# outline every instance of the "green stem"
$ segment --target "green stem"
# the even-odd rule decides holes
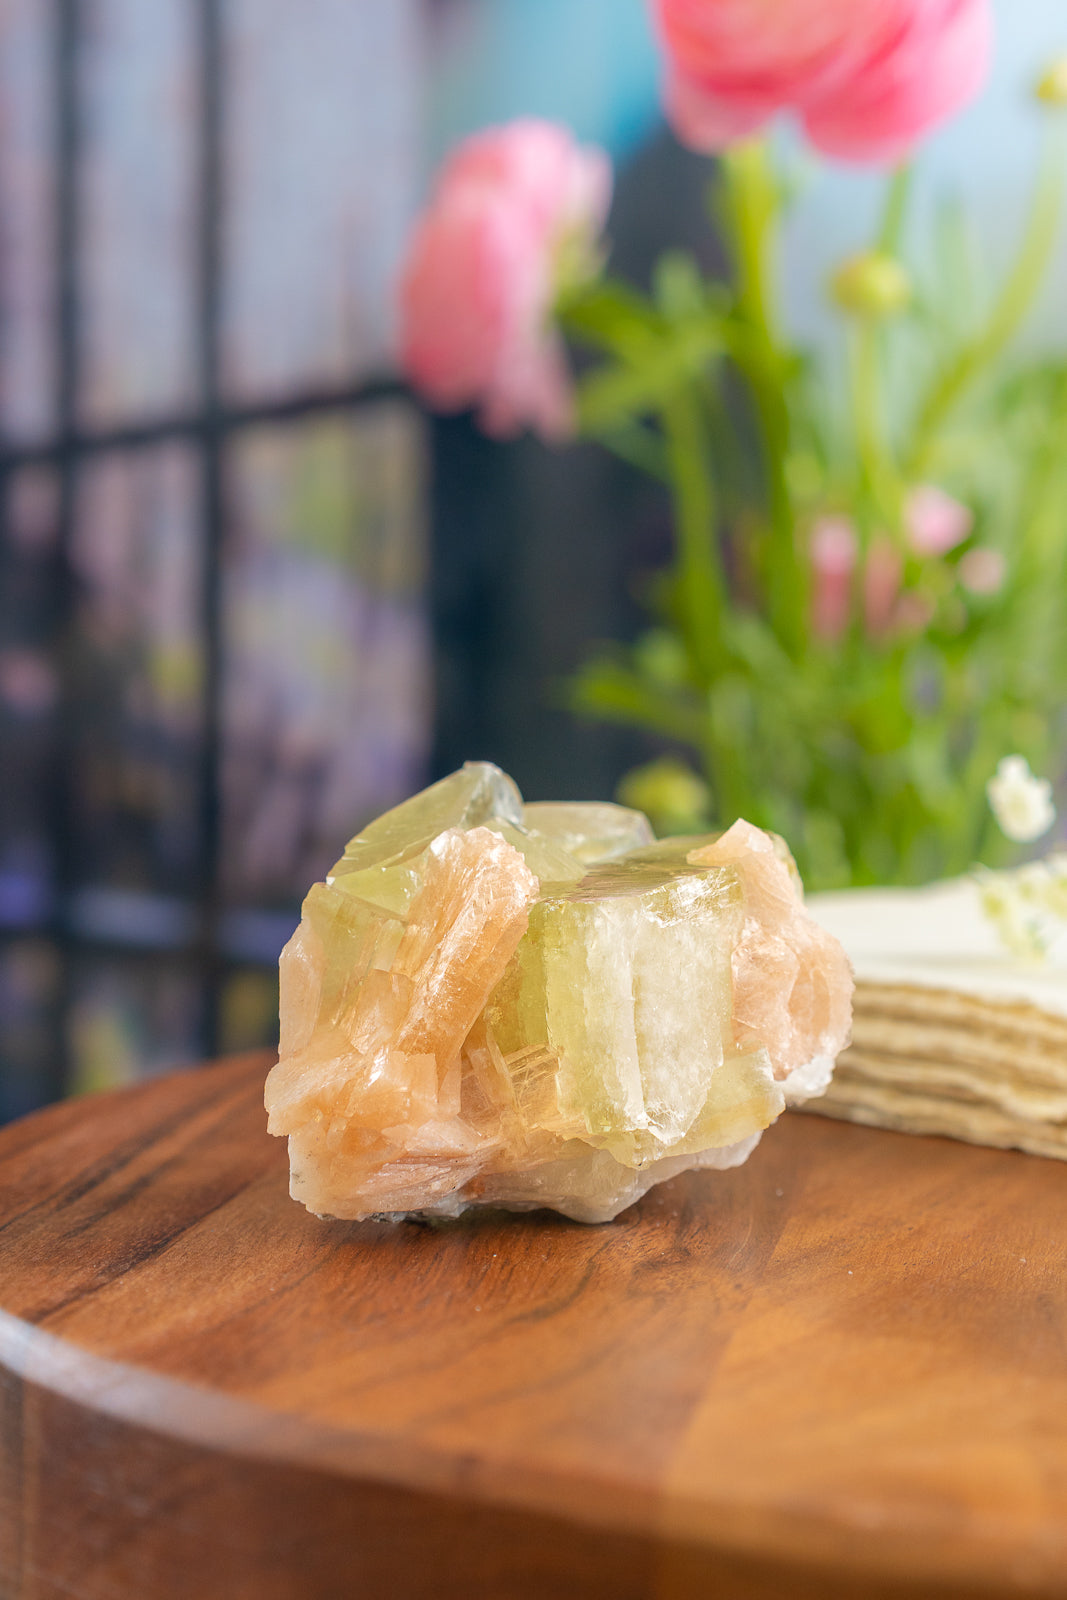
[[[776,634],[790,655],[797,656],[803,648],[807,607],[803,570],[796,547],[794,514],[786,470],[790,441],[790,425],[785,393],[787,359],[779,336],[774,305],[778,195],[765,140],[737,144],[722,159],[725,188],[725,216],[732,243],[737,280],[737,312],[746,334],[742,364],[751,389],[760,430],[767,481],[771,538],[764,578],[770,619]]]
[[[713,681],[722,662],[722,626],[724,587],[718,546],[715,495],[708,464],[707,445],[699,398],[693,386],[678,386],[663,403],[662,414],[675,513],[676,563],[683,624],[694,660],[707,684]]]
[[[1067,377],[1061,377],[1056,395],[1050,403],[1044,438],[1038,443],[1022,493],[1017,518],[1009,626],[1015,637],[1009,648],[1016,663],[1032,659],[1041,678],[1063,670],[1063,629],[1057,625],[1060,616],[1064,561],[1062,527],[1065,445],[1067,441]],[[1050,660],[1049,641],[1055,641],[1055,659]]]
[[[882,345],[877,319],[871,317],[857,317],[850,331],[850,374],[858,459],[869,533],[872,523],[895,530],[899,527],[902,512],[903,492],[896,462],[887,434],[883,408]],[[911,186],[912,168],[905,164],[894,171],[887,188],[883,214],[876,241],[876,250],[894,256],[898,253]]]
[[[914,480],[924,473],[934,452],[939,431],[973,382],[996,360],[1025,319],[1046,272],[1059,230],[1064,185],[1062,133],[1046,141],[1029,219],[1018,256],[1000,292],[986,326],[969,344],[965,345],[934,382],[920,406],[905,464],[906,476]]]
[[[849,331],[850,372],[857,451],[866,500],[880,504],[881,421],[878,389],[876,335],[870,319],[863,319]]]
[[[722,168],[726,183],[726,202],[737,275],[737,305],[751,327],[762,334],[769,349],[776,350],[777,336],[773,311],[773,285],[775,270],[775,241],[771,235],[777,217],[777,196],[766,141],[759,139],[736,144],[722,158]]]
[[[893,257],[899,253],[904,222],[912,184],[913,168],[909,162],[895,169],[889,182],[882,222],[878,238],[878,250]]]
[[[899,528],[902,513],[903,493],[899,475],[886,434],[882,403],[879,340],[879,330],[871,319],[863,319],[850,331],[851,381],[858,458],[869,532],[871,523],[894,530]]]

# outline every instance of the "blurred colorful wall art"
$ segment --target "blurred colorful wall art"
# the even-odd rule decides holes
[[[89,0],[76,4],[13,0],[0,13],[0,745],[0,1119],[70,1089],[98,1088],[224,1048],[270,1041],[277,1029],[274,966],[305,889],[356,826],[420,784],[430,742],[423,425],[388,369],[393,336],[391,282],[419,180],[422,12],[415,0],[203,0]]]

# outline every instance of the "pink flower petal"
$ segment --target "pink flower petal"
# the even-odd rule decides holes
[[[778,108],[773,100],[755,95],[746,97],[738,94],[720,98],[695,80],[678,73],[670,73],[664,88],[664,101],[668,119],[680,140],[690,148],[708,153],[719,151],[754,133],[773,116]]]
[[[847,160],[885,162],[899,158],[921,137],[960,108],[978,91],[988,69],[992,28],[991,0],[772,0],[652,0],[668,66],[665,108],[680,137],[698,149],[715,149],[747,135],[778,111],[799,112],[812,142],[828,154]]]
[[[981,0],[922,0],[913,5],[898,34],[872,55],[862,70],[834,90],[807,98],[802,117],[811,142],[827,155],[853,162],[891,164],[903,159],[921,138],[964,107],[980,90],[988,73],[992,47],[992,13]]]

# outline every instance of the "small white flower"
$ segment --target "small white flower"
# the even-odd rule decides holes
[[[1050,878],[1045,862],[1032,862],[1016,870],[1015,880],[1018,893],[1022,900],[1037,903],[1043,903],[1046,897]]]
[[[997,822],[1007,837],[1019,842],[1027,842],[1037,839],[1049,830],[1056,818],[1050,781],[1034,776],[1025,758],[1017,754],[1003,758],[998,765],[996,775],[988,781],[986,788],[988,800]]]

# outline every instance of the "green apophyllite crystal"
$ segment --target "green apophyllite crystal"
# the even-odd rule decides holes
[[[609,804],[524,805],[513,782],[490,764],[472,763],[369,825],[306,900],[301,925],[283,954],[281,1055],[267,1082],[270,1131],[290,1136],[291,1192],[319,1214],[345,1217],[414,1212],[455,1215],[471,1204],[548,1205],[582,1220],[607,1220],[662,1178],[693,1165],[729,1166],[741,1161],[787,1100],[820,1088],[847,1033],[851,982],[842,950],[805,917],[790,869],[769,837],[741,822],[723,836],[655,843],[642,815]]]

